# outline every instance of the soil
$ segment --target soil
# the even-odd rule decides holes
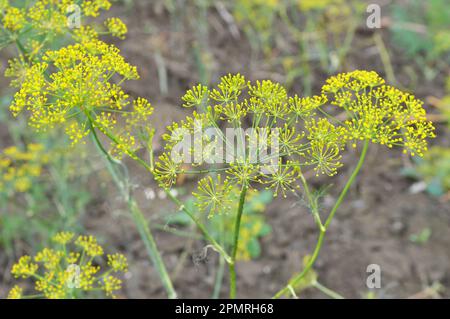
[[[383,147],[371,147],[363,170],[332,223],[316,266],[320,283],[338,292],[347,298],[367,298],[369,290],[366,285],[367,265],[378,264],[382,272],[382,288],[373,290],[378,298],[435,297],[427,288],[436,283],[448,288],[450,284],[450,204],[423,193],[414,193],[410,191],[413,182],[401,174],[402,167],[410,164],[400,151],[388,152]],[[157,2],[140,0],[130,7],[118,6],[108,14],[124,18],[129,27],[129,34],[126,41],[117,42],[126,58],[138,67],[143,79],[129,84],[127,88],[132,94],[149,98],[156,110],[154,123],[160,134],[171,121],[181,119],[187,112],[181,108],[180,98],[185,90],[201,79],[192,47],[200,45],[184,15],[178,21],[178,32],[174,32],[174,22]],[[265,212],[273,231],[261,240],[262,254],[256,260],[238,263],[238,298],[266,298],[272,296],[301,268],[303,257],[312,252],[317,239],[318,231],[307,209],[298,198],[274,199]],[[137,232],[117,194],[111,189],[105,197],[96,199],[83,219],[87,232],[96,234],[107,242],[109,249],[123,251],[129,259],[130,268],[121,298],[165,298],[165,294]],[[163,231],[154,230],[157,242],[170,272],[174,274],[174,285],[181,298],[211,298],[218,260],[215,252],[209,251],[207,258],[197,263],[193,258],[206,246],[205,242],[185,240]],[[268,78],[282,82],[286,79],[283,70],[264,63],[263,57],[253,55],[243,33],[240,39],[235,39],[217,12],[213,10],[209,17],[210,27],[208,41],[211,81],[215,82],[222,74],[239,72],[250,79]],[[176,209],[163,199],[149,200],[144,194],[156,187],[140,168],[132,166],[131,175],[136,186],[135,193],[148,219],[155,223],[164,224],[164,215]],[[384,67],[371,39],[372,33],[359,29],[345,69],[374,69],[384,76]],[[322,201],[322,211],[329,211],[352,168],[356,161],[357,155],[351,152],[345,159],[346,167],[339,176],[330,180],[334,186]],[[439,75],[434,81],[417,87],[416,95],[425,100],[430,96],[443,96],[443,76]],[[412,63],[400,52],[391,55],[397,80],[407,87],[410,83],[404,69]],[[423,244],[413,243],[409,238],[426,228],[431,229],[431,237]],[[165,69],[170,96],[160,90],[161,71],[157,67]],[[327,75],[316,69],[313,91],[318,92],[321,84]],[[432,143],[449,145],[448,132],[439,126],[440,136]],[[307,298],[327,298],[317,289],[308,289],[300,296]],[[318,189],[324,185],[324,180],[311,178]],[[450,290],[443,289],[438,296],[450,298]],[[291,92],[301,92],[301,84],[294,83]],[[186,190],[194,186],[193,181],[187,181],[183,186]],[[0,296],[9,284],[6,276],[5,286],[0,285]],[[227,288],[225,284],[220,296],[227,297]],[[390,41],[388,32],[383,32],[385,43]],[[155,141],[156,150],[160,148],[160,141]],[[9,265],[2,259],[2,268]]]

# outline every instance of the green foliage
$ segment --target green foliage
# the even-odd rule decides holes
[[[447,80],[446,85],[446,89],[447,95],[443,97],[437,106],[438,106],[440,112],[443,116],[448,128],[450,129],[450,77],[448,77]]]
[[[416,234],[412,234],[409,238],[411,242],[421,245],[422,245],[427,243],[432,234],[432,232],[430,228],[425,228]]]
[[[423,180],[427,185],[427,191],[434,196],[441,196],[450,191],[450,148],[436,146],[429,149],[429,152],[421,159],[416,159],[417,163],[416,167],[414,169],[405,171],[405,174]]]
[[[447,0],[431,0],[429,1],[411,0],[408,6],[398,5],[393,6],[392,16],[394,25],[392,29],[394,43],[405,50],[410,56],[414,56],[420,53],[425,55],[428,60],[433,60],[438,58],[444,54],[448,56],[450,49],[450,8]]]
[[[233,8],[233,14],[238,24],[240,25],[247,35],[248,39],[252,42],[254,46],[262,48],[265,53],[270,55],[271,51],[271,44],[274,39],[275,34],[274,30],[275,26],[275,21],[279,12],[284,4],[279,0],[235,0]]]
[[[82,230],[79,222],[80,218],[84,213],[88,204],[91,200],[91,195],[84,187],[92,170],[85,158],[83,158],[84,147],[80,146],[75,149],[64,147],[58,149],[54,147],[68,141],[64,138],[45,137],[41,136],[40,140],[42,144],[30,144],[46,148],[45,156],[41,156],[41,163],[45,158],[45,164],[37,168],[39,175],[29,177],[23,176],[19,178],[24,180],[18,185],[25,188],[13,191],[9,187],[7,193],[0,195],[0,227],[2,231],[0,237],[0,244],[10,256],[19,239],[34,246],[36,242],[43,244],[48,243],[48,236],[62,229]],[[16,169],[17,174],[20,174],[22,167]],[[46,144],[53,144],[50,150]]]

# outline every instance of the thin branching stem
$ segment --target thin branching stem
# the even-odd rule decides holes
[[[355,181],[361,169],[363,164],[366,157],[369,144],[369,140],[366,140],[358,162],[349,179],[341,192],[339,197],[332,209],[328,217],[320,231],[316,246],[311,257],[310,257],[308,262],[300,274],[291,279],[287,285],[275,294],[273,298],[277,299],[289,293],[290,287],[294,287],[301,281],[314,265],[318,257],[323,244],[326,232],[329,227],[334,216],[344,199],[348,191]]]
[[[228,264],[232,262],[231,257],[227,254],[225,250],[212,236],[207,229],[200,220],[196,217],[194,213],[184,205],[181,202],[169,189],[163,188],[164,191],[168,198],[182,211],[188,215],[200,230],[206,239],[213,246],[215,251],[216,251],[225,259]],[[154,171],[151,164],[150,165],[139,157],[135,152],[131,150],[127,150],[127,154],[134,160],[142,166],[147,170],[154,176]],[[112,133],[105,129],[101,129],[102,133],[111,140],[114,144],[119,144],[118,139]],[[94,121],[91,114],[88,112],[85,113],[92,124]]]

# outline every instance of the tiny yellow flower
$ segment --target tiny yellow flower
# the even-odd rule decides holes
[[[17,31],[21,29],[25,26],[26,20],[25,14],[24,14],[23,10],[20,9],[15,7],[11,7],[7,8],[4,16],[3,17],[3,23],[6,28],[12,31]]]
[[[24,256],[19,259],[18,263],[14,264],[12,268],[11,273],[17,278],[21,277],[23,278],[27,278],[34,275],[38,269],[38,265],[37,264],[32,262],[32,258],[29,256]]]
[[[105,24],[108,30],[111,34],[112,35],[121,39],[124,39],[128,31],[127,26],[123,23],[121,19],[117,18],[110,18],[105,21]]]
[[[98,244],[94,236],[79,236],[76,241],[72,242],[74,234],[69,232],[60,232],[53,237],[53,241],[57,244],[54,248],[45,247],[33,257],[23,255],[13,267],[11,273],[17,278],[33,278],[35,290],[46,299],[63,299],[79,297],[86,297],[90,292],[103,290],[108,297],[114,297],[114,292],[121,288],[121,280],[109,275],[113,271],[118,273],[127,271],[127,260],[122,254],[111,254],[107,256],[107,260],[98,262],[94,260],[103,254],[103,248]],[[9,297],[27,297],[19,286],[15,286],[10,292]],[[99,266],[106,263],[110,266],[103,269]]]
[[[85,253],[89,256],[94,257],[103,255],[103,248],[97,243],[97,239],[95,237],[91,236],[79,236],[75,242],[76,245],[83,248]]]
[[[121,289],[122,281],[114,276],[109,275],[105,277],[104,277],[102,282],[101,283],[106,294],[108,296],[115,298],[114,292]]]
[[[23,289],[17,285],[10,290],[10,291],[7,298],[10,299],[22,299]]]
[[[126,272],[128,269],[128,265],[126,257],[124,255],[117,253],[112,255],[107,255],[108,263],[108,264],[114,272],[115,271]]]
[[[74,233],[70,232],[58,232],[52,239],[53,241],[62,245],[65,245],[72,241],[72,240],[74,237]]]

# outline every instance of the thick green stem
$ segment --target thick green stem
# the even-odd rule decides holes
[[[369,141],[366,140],[364,143],[363,149],[358,162],[349,179],[341,192],[339,197],[332,209],[324,225],[320,230],[319,236],[313,254],[304,268],[301,273],[294,277],[285,287],[275,294],[274,298],[279,298],[286,294],[301,281],[304,277],[314,265],[318,257],[323,244],[324,239],[326,232],[329,227],[332,220],[336,212],[340,206],[346,195],[348,191],[353,184],[360,171],[366,157],[369,144]]]
[[[234,234],[232,250],[232,254],[231,255],[232,261],[229,265],[230,275],[230,298],[235,300],[236,296],[236,272],[235,265],[238,248],[240,228],[243,211],[246,196],[248,188],[244,185],[241,190],[238,209],[235,222]]]
[[[235,264],[233,263],[229,263],[229,267],[230,285],[230,291],[229,293],[230,299],[235,299],[236,297],[237,288],[236,287],[236,273]]]

